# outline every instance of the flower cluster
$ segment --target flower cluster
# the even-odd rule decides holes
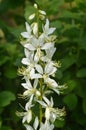
[[[60,92],[60,89],[64,89],[65,87],[65,85],[63,85],[59,86],[54,77],[55,77],[55,73],[60,65],[59,62],[56,62],[52,59],[54,54],[56,50],[55,46],[55,42],[56,36],[51,34],[57,29],[49,26],[49,21],[46,17],[46,12],[39,10],[37,4],[34,4],[34,7],[36,10],[37,11],[29,16],[29,20],[33,20],[32,21],[37,17],[37,22],[32,22],[31,26],[30,24],[26,22],[25,24],[26,28],[26,31],[21,33],[22,39],[21,44],[22,44],[24,48],[25,58],[22,58],[22,61],[21,61],[24,66],[25,67],[20,68],[18,71],[25,81],[26,82],[21,84],[24,88],[25,90],[21,96],[25,98],[27,102],[25,106],[25,112],[22,112],[18,114],[23,117],[22,121],[27,130],[53,130],[54,128],[54,121],[57,119],[61,119],[64,115],[65,117],[65,112],[64,108],[60,109],[58,108],[54,108],[54,103],[53,98],[52,96],[49,100],[47,95],[48,95],[53,92],[56,92],[59,96]],[[36,104],[39,104],[39,115],[34,114],[33,111],[33,106],[34,108]],[[43,22],[41,21],[45,22],[45,24],[40,24],[43,26],[40,26],[39,21]],[[32,125],[32,120],[34,120],[34,122]]]

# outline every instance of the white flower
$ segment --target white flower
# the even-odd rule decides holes
[[[26,103],[25,108],[26,112],[23,113],[23,117],[22,122],[25,123],[25,122],[30,123],[30,122],[32,119],[32,114],[31,107],[33,107],[32,102],[33,97],[31,97],[29,101],[29,102]]]
[[[21,62],[25,65],[27,65],[31,66],[31,64],[34,64],[34,59],[33,61],[34,55],[34,53],[25,48],[24,47],[24,51],[26,58],[23,58]]]
[[[51,60],[56,50],[57,49],[53,46],[48,49],[46,51],[45,49],[46,55],[41,58],[43,60],[41,61],[47,62],[51,62]],[[53,62],[53,61],[52,60],[52,62]]]
[[[39,123],[38,117],[36,117],[34,122],[33,127],[29,125],[25,124],[24,126],[25,126],[27,130],[37,130]]]
[[[56,111],[55,107],[54,109],[53,107],[54,103],[52,97],[51,98],[50,102],[44,95],[43,97],[44,101],[38,101],[42,106],[43,107],[46,109],[45,112],[45,117],[48,122],[49,120],[53,122],[54,122],[57,116]]]
[[[30,98],[34,96],[35,95],[37,97],[41,95],[39,90],[36,89],[36,88],[38,84],[38,79],[35,79],[32,87],[30,80],[26,80],[26,83],[22,83],[21,85],[26,89],[24,93],[23,92],[23,96],[27,97],[31,97]]]
[[[33,51],[37,50],[39,47],[41,50],[45,50],[48,49],[53,46],[53,42],[45,43],[44,44],[44,39],[43,35],[40,35],[39,38],[34,37],[31,39],[31,43],[27,44],[25,44],[25,46],[28,50]]]
[[[43,33],[45,37],[49,35],[50,34],[52,34],[55,30],[57,28],[51,28],[53,27],[49,28],[49,20],[47,18],[46,21],[44,28],[43,26]]]
[[[42,123],[41,122],[41,126],[39,130],[53,130],[54,129],[54,125],[49,123],[49,121],[46,121],[44,124]]]
[[[46,50],[52,47],[54,43],[52,42],[44,43],[44,39],[43,35],[40,35],[39,38],[34,37],[31,39],[31,43],[25,44],[25,46],[24,47],[28,49],[30,51],[36,51],[34,58],[34,59],[37,63],[39,60],[40,59],[41,59],[43,52],[40,50]]]
[[[47,121],[51,120],[49,121],[54,122],[56,119],[57,118],[61,120],[64,115],[65,117],[66,112],[65,114],[65,108],[59,109],[57,108],[53,108],[54,104],[52,96],[50,102],[49,99],[47,99],[44,95],[43,98],[44,101],[41,101],[37,100],[37,102],[41,104],[44,109],[45,107],[45,117]]]
[[[39,78],[43,78],[45,83],[50,86],[55,87],[59,86],[58,85],[55,80],[50,78],[49,76],[53,76],[55,73],[57,69],[57,68],[52,66],[52,64],[48,63],[47,65],[46,63],[44,70],[43,70],[42,66],[37,64],[36,66],[35,64],[35,67],[39,74],[38,73],[39,77]],[[34,74],[33,73],[32,78],[36,78],[36,75]]]
[[[33,31],[33,33],[37,38],[38,36],[38,23],[34,22],[31,26]]]
[[[22,37],[29,39],[32,37],[31,32],[32,30],[30,26],[27,22],[25,22],[26,28],[26,32],[23,32],[21,33]]]

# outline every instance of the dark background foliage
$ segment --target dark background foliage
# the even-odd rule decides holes
[[[28,22],[28,16],[32,13],[33,9],[33,3],[36,2],[38,3],[39,7],[47,12],[47,16],[50,20],[51,22],[51,26],[53,26],[57,28],[56,32],[57,38],[56,44],[57,50],[54,57],[55,60],[60,60],[62,65],[60,69],[59,68],[56,74],[56,80],[61,84],[65,83],[68,85],[68,89],[64,91],[64,93],[60,96],[58,96],[54,94],[55,104],[55,105],[60,107],[65,106],[67,114],[64,121],[62,121],[56,120],[55,124],[56,128],[56,130],[86,130],[86,0],[0,0],[0,129],[3,130],[24,130],[24,126],[23,128],[20,118],[17,117],[15,113],[17,110],[21,110],[20,104],[18,103],[23,104],[21,100],[23,100],[18,98],[18,93],[22,93],[22,89],[20,84],[22,81],[21,82],[21,77],[19,77],[17,73],[17,69],[21,66],[21,59],[23,56],[23,48],[20,44],[19,42],[20,34],[24,29],[24,24],[26,19]]]

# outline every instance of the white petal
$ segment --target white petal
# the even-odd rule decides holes
[[[29,125],[25,124],[24,126],[25,126],[27,130],[35,130]]]
[[[46,19],[46,23],[44,27],[46,31],[47,30],[49,29],[49,21],[50,20]]]
[[[21,64],[28,65],[30,64],[30,60],[29,62],[28,58],[23,58],[21,62],[23,63]]]
[[[52,87],[57,87],[58,86],[57,82],[53,79],[49,78],[47,78],[45,82],[47,83]]]
[[[41,74],[43,74],[43,67],[42,69],[41,65],[36,64],[35,67],[37,71]]]
[[[56,114],[55,113],[51,113],[50,118],[51,122],[54,122],[56,118]]]
[[[34,84],[33,83],[34,88],[36,88],[38,84],[38,79],[35,79]]]
[[[26,22],[25,21],[26,29],[29,35],[31,34],[31,29],[30,25]]]
[[[27,123],[31,123],[30,122],[32,119],[32,111],[30,109],[28,112],[27,119]]]
[[[50,70],[49,75],[53,75],[57,70],[57,68],[56,67],[52,67],[51,72]]]
[[[57,69],[56,67],[53,67],[52,62],[48,62],[50,63],[46,64],[45,69],[45,73],[48,73],[46,74],[51,75],[55,73]]]
[[[33,125],[34,129],[37,130],[39,123],[38,117],[36,117]]]
[[[27,38],[29,38],[29,36],[28,32],[23,32],[21,33],[22,37]]]
[[[51,48],[53,45],[53,43],[45,43],[42,47],[41,49],[45,50]]]
[[[50,102],[44,95],[43,97],[44,100],[49,106]]]
[[[34,57],[34,61],[37,62],[39,61],[40,57],[40,51],[37,51]]]
[[[38,23],[33,23],[32,27],[33,25],[32,29],[33,27],[33,31],[34,35],[38,36]]]
[[[51,59],[54,54],[56,50],[56,48],[52,46],[52,47],[47,50],[46,49],[46,53],[49,59],[50,58]]]
[[[30,50],[33,51],[35,50],[35,47],[31,44],[26,44],[25,47]]]
[[[30,51],[26,48],[24,48],[24,52],[26,57],[28,58],[30,55]]]
[[[53,99],[51,96],[51,101],[50,104],[52,108],[54,104]]]
[[[48,35],[53,33],[54,32],[56,28],[50,28],[48,31]]]
[[[24,116],[22,120],[22,124],[23,123],[27,120],[27,116]]]
[[[42,107],[46,108],[47,106],[45,102],[37,100],[37,102],[41,104],[42,106]]]
[[[20,84],[26,89],[28,89],[28,85],[25,83]]]
[[[47,106],[45,113],[45,117],[48,121],[50,118],[50,111],[48,107]]]
[[[25,106],[25,109],[28,113],[29,108],[30,109],[32,105],[30,100],[31,100],[30,98],[29,102],[27,102]]]
[[[59,96],[60,92],[57,88],[56,88],[52,88],[54,92],[55,91]]]
[[[31,79],[35,79],[42,78],[42,75],[40,74],[33,74],[32,76],[31,74]]]

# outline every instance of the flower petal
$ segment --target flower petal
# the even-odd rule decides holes
[[[34,85],[33,83],[34,88],[36,88],[38,84],[38,79],[35,79],[34,81]]]
[[[27,124],[28,122],[29,124],[32,119],[32,112],[33,111],[29,110],[27,116]]]
[[[31,64],[30,63],[30,62],[28,58],[24,58],[21,60],[22,64],[27,65]]]
[[[31,34],[31,29],[30,25],[26,22],[25,21],[26,29],[29,35]]]
[[[42,75],[40,74],[33,74],[32,76],[31,74],[31,79],[37,79],[42,78]]]
[[[23,46],[32,51],[36,50],[35,49],[35,47],[31,44],[25,44],[25,46]]]
[[[25,124],[24,126],[26,127],[26,130],[35,130],[29,125]]]
[[[35,67],[37,71],[41,74],[43,74],[43,68],[40,66],[42,65],[36,64]]]
[[[45,50],[51,48],[53,45],[53,43],[49,42],[51,43],[45,43],[42,47],[41,49]]]
[[[28,32],[23,32],[21,33],[22,37],[27,38],[29,38],[29,36]]]
[[[48,107],[47,106],[45,113],[45,117],[48,121],[50,118],[50,111]]]
[[[56,29],[57,28],[50,28],[48,31],[48,35],[53,33]]]
[[[53,89],[53,87],[57,87],[59,85],[57,83],[54,79],[48,78],[45,80],[45,84],[46,83],[52,87]]]
[[[37,130],[39,123],[38,117],[36,117],[33,125],[34,129]]]

